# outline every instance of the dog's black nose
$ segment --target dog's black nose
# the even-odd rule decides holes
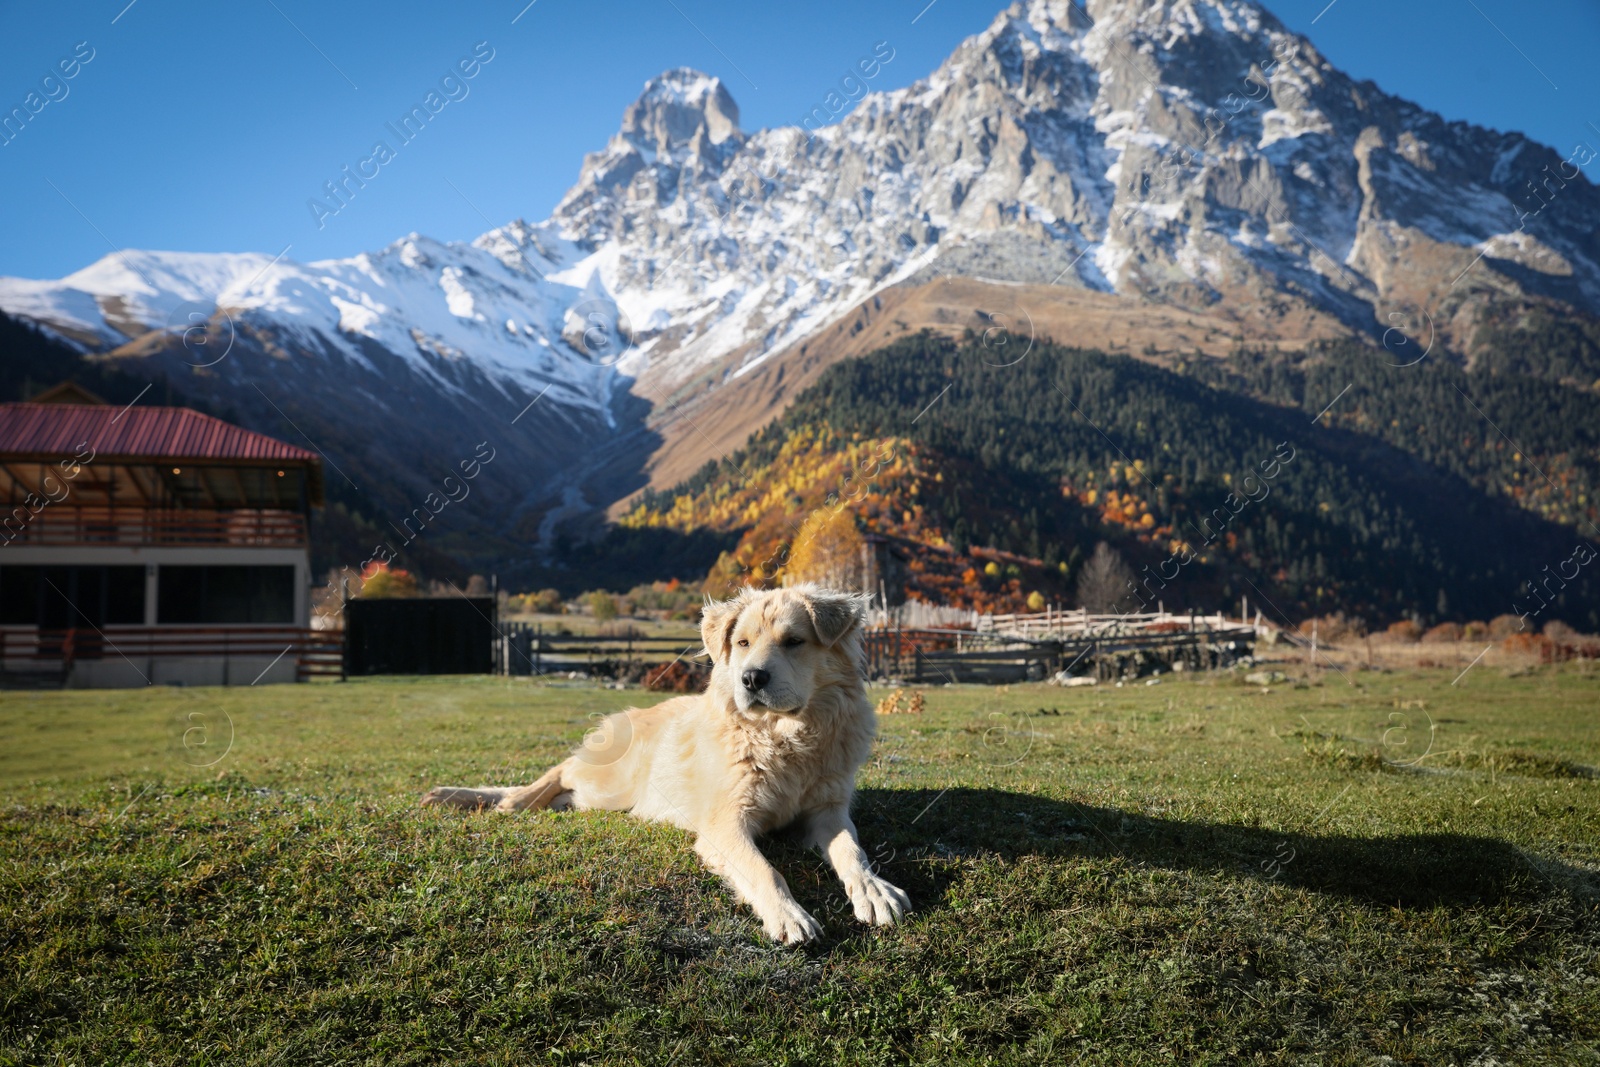
[[[743,684],[748,690],[755,691],[761,689],[770,681],[770,675],[768,671],[757,669],[751,669],[743,671],[742,678]]]

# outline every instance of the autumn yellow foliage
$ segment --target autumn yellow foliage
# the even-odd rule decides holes
[[[863,589],[867,578],[867,569],[864,557],[865,541],[857,528],[854,515],[847,509],[823,507],[811,513],[797,535],[782,571],[783,584],[810,582],[841,589]]]
[[[620,519],[621,525],[641,528],[662,527],[683,532],[706,529],[743,531],[739,543],[714,566],[706,583],[707,591],[719,595],[741,584],[771,585],[831,564],[816,556],[821,544],[805,550],[802,534],[810,523],[813,531],[826,528],[842,535],[844,529],[830,524],[848,521],[856,538],[855,551],[858,558],[861,532],[903,532],[899,509],[892,506],[920,474],[917,456],[909,442],[900,438],[842,438],[824,425],[793,429],[769,462],[747,464],[741,477],[718,480],[698,492],[679,494],[665,510],[638,506]],[[791,556],[803,551],[816,558],[803,559],[798,570]]]

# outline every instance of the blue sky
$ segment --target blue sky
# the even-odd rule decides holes
[[[308,261],[378,248],[413,229],[443,239],[467,239],[515,217],[542,219],[572,182],[584,153],[602,146],[647,78],[668,67],[691,66],[722,76],[740,105],[744,129],[793,124],[880,40],[896,51],[873,88],[901,87],[928,73],[965,37],[982,29],[1002,6],[998,0],[769,4],[674,0],[516,0],[455,4],[360,0],[334,6],[307,0],[233,0],[225,5],[187,0],[98,0],[90,4],[7,4],[0,12],[0,112],[13,108],[84,41],[94,54],[13,140],[0,148],[0,274],[56,278],[121,247],[279,253]],[[1600,1],[1582,0],[1268,0],[1267,7],[1343,69],[1455,119],[1524,132],[1566,151],[1581,139],[1600,146]],[[347,164],[355,167],[393,122],[480,42],[494,52],[456,98],[340,212],[319,229],[306,203]]]

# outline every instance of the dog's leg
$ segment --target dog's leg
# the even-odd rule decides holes
[[[565,764],[561,764],[547,772],[532,785],[523,787],[435,787],[423,796],[421,803],[425,805],[441,805],[477,810],[489,808],[504,812],[532,809],[537,810],[549,807],[567,788],[562,783],[561,775]]]
[[[530,786],[506,790],[496,806],[496,810],[506,812],[532,809],[541,810],[550,807],[559,796],[571,788],[563,782],[563,772],[568,768],[566,761],[552,768]]]
[[[505,788],[489,787],[462,787],[440,786],[429,790],[422,798],[421,803],[425,806],[446,806],[477,810],[494,807],[509,790]]]
[[[894,924],[911,906],[908,895],[873,872],[859,843],[856,829],[846,807],[825,809],[812,816],[808,828],[808,843],[826,855],[844,886],[858,920],[876,925]]]
[[[822,936],[822,927],[792,896],[785,880],[759,850],[745,826],[715,824],[700,831],[695,844],[696,852],[710,869],[722,876],[734,890],[738,898],[751,906],[769,937],[781,943],[796,944]]]

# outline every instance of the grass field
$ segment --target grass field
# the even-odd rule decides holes
[[[1452,686],[1457,670],[1336,675],[1262,691],[1230,675],[1192,676],[1124,688],[928,688],[925,715],[887,717],[855,809],[866,848],[918,909],[902,927],[863,930],[820,858],[780,839],[766,850],[828,932],[819,945],[780,950],[691,855],[686,834],[608,813],[470,816],[416,807],[417,794],[436,782],[525,781],[564,754],[594,716],[655,695],[510,679],[383,680],[258,688],[0,694],[0,1062],[33,1064],[1034,1063],[1600,1064],[1600,675],[1592,665],[1509,673],[1480,666]]]

